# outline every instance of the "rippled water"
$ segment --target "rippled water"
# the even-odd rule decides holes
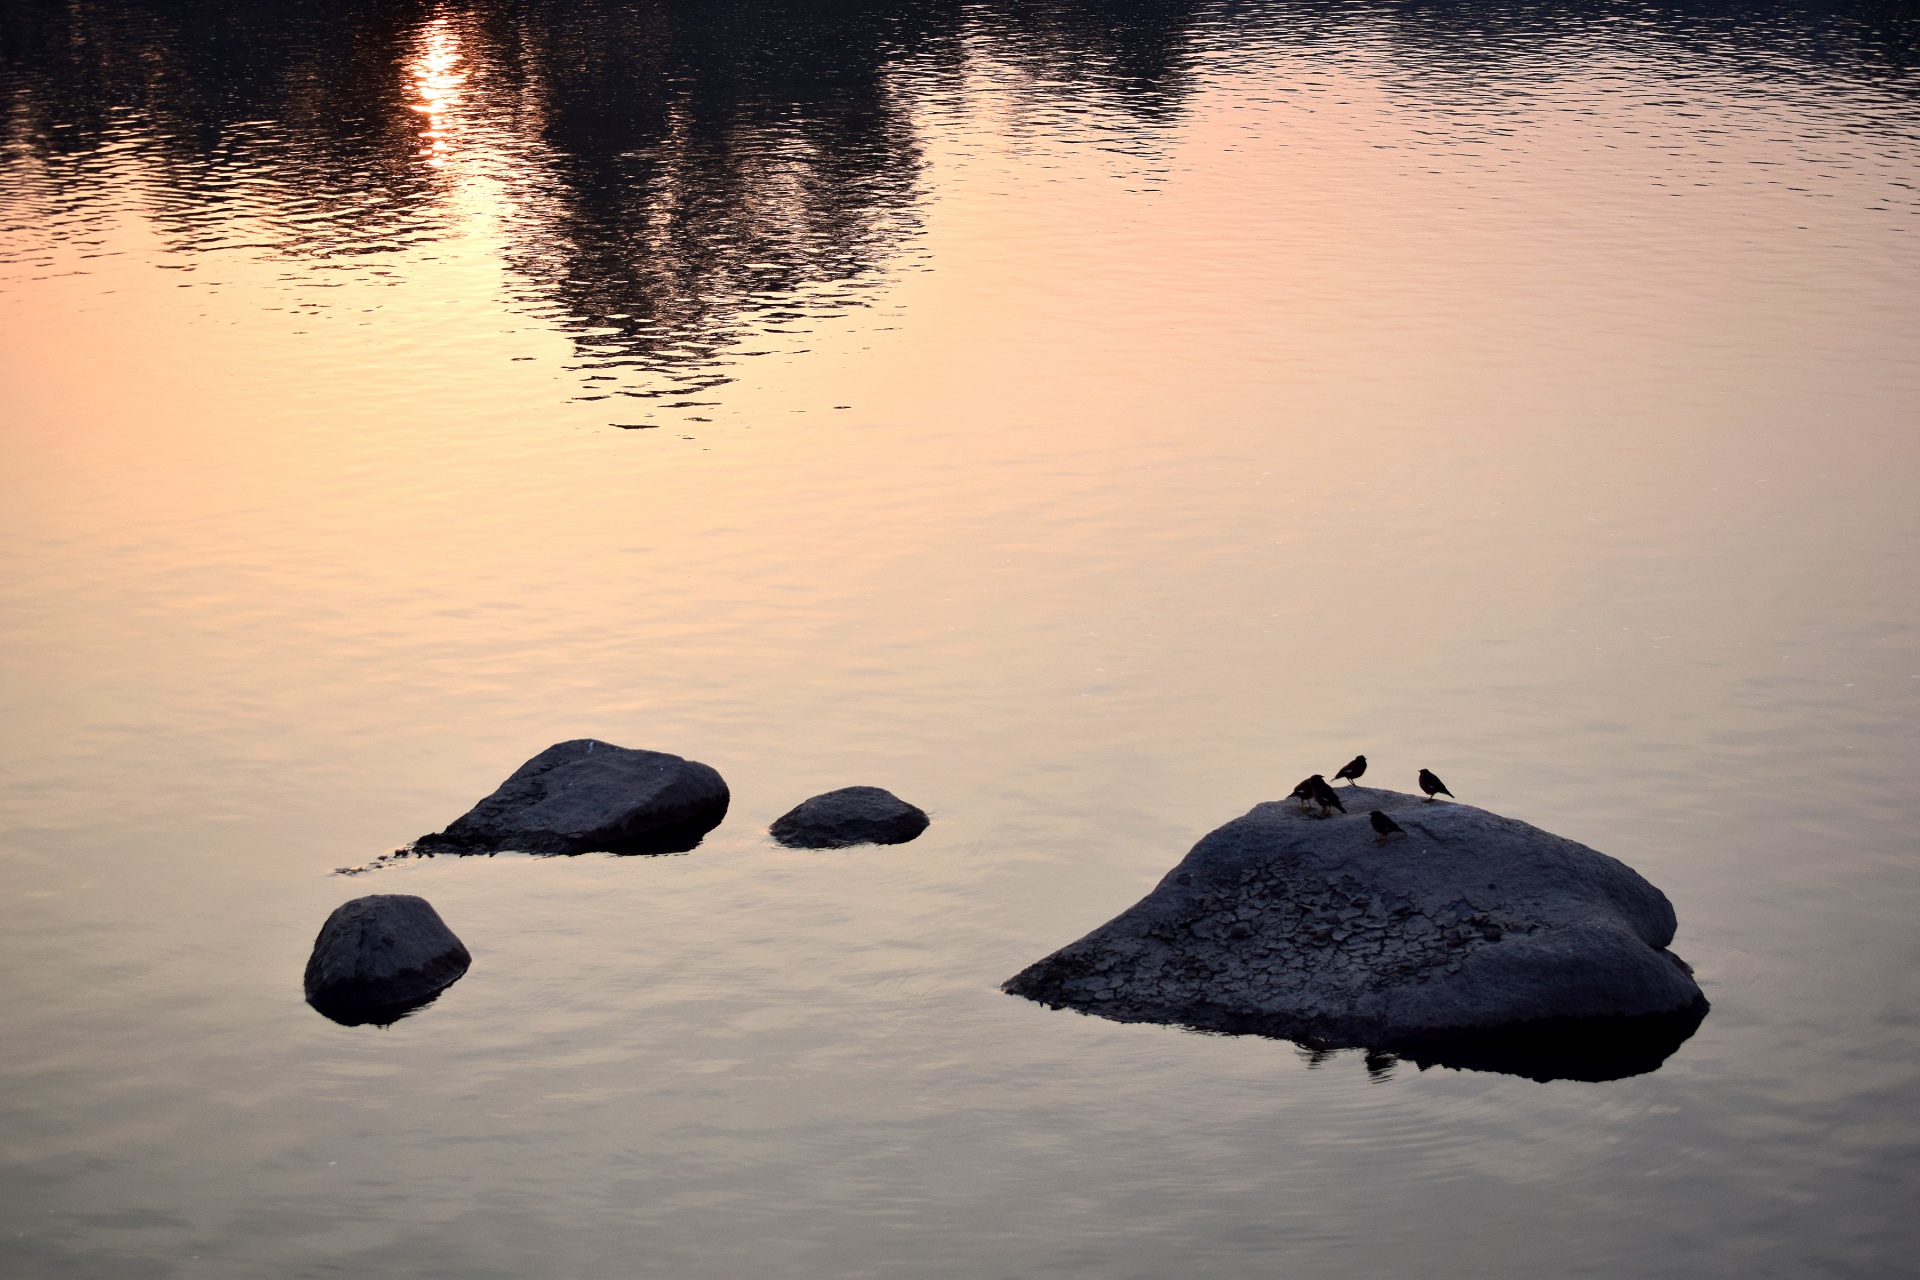
[[[0,757],[0,1269],[15,1276],[825,1277],[1876,1276],[1911,1273],[1920,1135],[1920,838],[1920,560],[1920,133],[1911,8],[1146,3],[117,3],[22,0],[1,10],[0,645],[6,711]],[[1000,995],[998,982],[1134,901],[1205,831],[1359,751],[1395,786],[1433,766],[1461,796],[1622,856],[1670,894],[1713,1014],[1659,1071],[1600,1084],[1306,1056],[1283,1042],[1111,1024]],[[589,735],[711,762],[734,788],[728,821],[683,857],[443,860],[333,875],[447,822],[548,742]],[[328,910],[372,891],[424,894],[475,953],[474,969],[432,1006],[387,1029],[333,1025],[301,1003],[300,966]],[[804,853],[771,846],[765,824],[807,794],[855,782],[887,786],[934,812],[929,834],[900,848]]]

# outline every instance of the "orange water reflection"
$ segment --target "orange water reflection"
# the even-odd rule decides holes
[[[462,62],[459,37],[445,17],[431,20],[419,34],[419,50],[406,66],[416,102],[410,103],[410,109],[427,117],[419,134],[424,144],[418,152],[432,167],[443,167],[451,154],[468,73],[457,69]]]

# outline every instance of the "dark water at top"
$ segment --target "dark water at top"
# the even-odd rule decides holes
[[[0,789],[0,1273],[25,1276],[820,1277],[1872,1276],[1913,1273],[1920,1145],[1920,579],[1920,84],[1911,5],[23,3],[0,9]],[[1393,786],[1432,766],[1462,797],[1619,855],[1668,892],[1713,1014],[1671,1056],[1616,1079],[1556,1079],[1093,1020],[1000,995],[999,981],[1135,901],[1205,831],[1362,750]],[[694,851],[666,857],[434,860],[337,875],[453,818],[541,746],[588,735],[707,760],[732,784],[733,811]],[[336,1026],[301,1003],[300,967],[326,913],[368,891],[425,895],[475,953],[471,973],[390,1028]],[[766,823],[807,794],[855,782],[888,786],[935,815],[913,845],[823,854],[774,847]]]

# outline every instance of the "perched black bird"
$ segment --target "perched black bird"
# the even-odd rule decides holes
[[[1345,813],[1345,807],[1338,793],[1324,780],[1323,776],[1315,774],[1311,779],[1315,784],[1313,799],[1321,806],[1323,813],[1329,808],[1336,808]]]
[[[1393,834],[1404,834],[1403,829],[1391,818],[1383,812],[1376,809],[1369,813],[1370,824],[1379,837],[1376,843],[1384,843]]]
[[[1436,793],[1445,794],[1452,798],[1453,794],[1437,776],[1427,769],[1423,768],[1419,771],[1418,781],[1429,802],[1435,797]]]
[[[1367,771],[1367,758],[1362,754],[1355,757],[1335,774],[1335,780],[1347,780],[1352,785]]]
[[[1304,780],[1294,788],[1289,798],[1303,802],[1311,802],[1319,805],[1323,813],[1331,807],[1338,808],[1345,813],[1344,805],[1334,790],[1325,780],[1323,775],[1315,774]]]

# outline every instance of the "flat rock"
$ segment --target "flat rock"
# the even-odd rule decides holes
[[[1487,1067],[1504,1043],[1523,1056],[1581,1043],[1598,1018],[1612,1039],[1649,1040],[1635,1070],[1652,1069],[1697,1026],[1708,1005],[1685,964],[1667,950],[1677,924],[1668,898],[1625,864],[1577,843],[1484,810],[1371,788],[1340,788],[1349,812],[1324,817],[1291,801],[1265,803],[1204,837],[1149,895],[1113,920],[1012,977],[1003,989],[1037,1001],[1122,1021],[1174,1023],[1203,1029],[1280,1036],[1314,1046],[1407,1049],[1425,1045],[1430,1060]],[[1382,809],[1406,830],[1381,844],[1368,823],[1368,810]],[[1577,1065],[1519,1070],[1536,1078],[1585,1077]]]
[[[619,854],[679,852],[690,849],[725,816],[731,795],[722,777],[710,766],[665,753],[618,747],[591,738],[554,744],[522,765],[498,788],[443,831],[422,837],[412,847],[421,854],[473,854],[513,851],[538,854],[609,852]]]
[[[851,786],[812,797],[779,818],[770,826],[770,834],[782,845],[801,848],[837,848],[863,844],[898,844],[913,840],[927,828],[930,822],[927,813],[876,786]]]
[[[471,955],[425,899],[412,895],[380,894],[347,901],[331,913],[318,934],[304,974],[305,998],[316,1010],[343,1024],[389,1023],[425,1003],[462,976],[471,964]]]

